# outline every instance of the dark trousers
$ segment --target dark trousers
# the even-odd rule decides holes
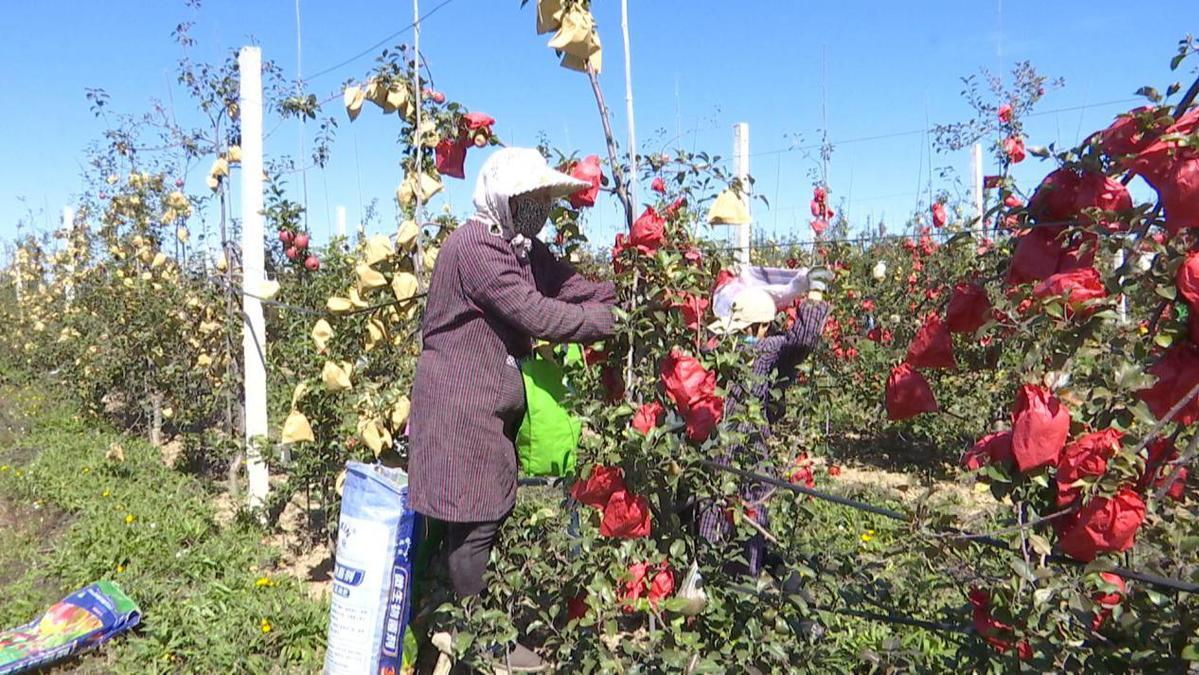
[[[440,556],[433,558],[443,560],[454,591],[459,597],[478,595],[485,589],[484,577],[488,566],[492,547],[499,530],[509,516],[505,515],[500,520],[462,523],[429,520],[430,530],[440,530],[443,549]]]

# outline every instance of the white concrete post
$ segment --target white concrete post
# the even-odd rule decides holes
[[[249,508],[254,509],[264,506],[269,490],[268,470],[262,458],[259,444],[268,434],[265,356],[265,323],[261,303],[255,296],[264,280],[263,155],[263,110],[260,47],[243,47],[239,53],[241,136],[241,198],[243,287],[249,294],[243,294],[243,346],[245,393],[245,431]]]
[[[621,20],[623,39],[625,69],[626,111],[628,135],[629,174],[630,178],[628,182],[630,192],[629,196],[635,211],[640,209],[638,199],[638,186],[639,178],[637,162],[637,151],[634,116],[633,93],[631,77],[631,61],[628,16],[628,0],[621,0]]]
[[[751,196],[752,192],[750,182],[749,127],[748,123],[736,123],[734,127],[734,169],[736,176],[740,183],[747,211],[751,213]],[[738,254],[740,263],[744,267],[748,267],[750,263],[750,253],[752,225],[748,223],[738,226]]]

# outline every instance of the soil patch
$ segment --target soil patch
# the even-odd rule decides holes
[[[310,597],[319,601],[330,593],[333,553],[327,541],[314,541],[310,525],[313,521],[323,520],[324,515],[318,504],[308,502],[302,493],[297,493],[288,503],[280,515],[276,533],[267,538],[266,543],[281,553],[274,566],[277,571],[287,574],[303,582]]]
[[[975,483],[950,480],[933,479],[916,474],[889,470],[868,465],[841,465],[840,476],[828,477],[829,485],[842,488],[834,491],[859,491],[874,494],[911,506],[925,499],[929,505],[941,506],[954,513],[963,524],[1000,508],[1000,504],[996,501],[988,490],[978,490]]]
[[[70,526],[73,519],[69,514],[54,507],[40,502],[25,503],[0,494],[0,539],[6,542],[0,549],[0,590],[27,578],[27,571],[36,567],[34,558],[43,558],[50,555],[60,537]],[[51,580],[34,575],[28,575],[38,593],[52,598],[59,589]]]

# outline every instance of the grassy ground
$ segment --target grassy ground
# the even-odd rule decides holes
[[[259,527],[218,514],[226,500],[201,479],[166,467],[159,449],[95,423],[37,385],[4,384],[0,378],[0,608],[0,626],[26,623],[59,598],[98,579],[111,579],[140,604],[145,616],[141,627],[64,668],[75,672],[319,673],[328,607],[304,582],[311,574],[288,575],[292,567]],[[863,669],[925,672],[954,670],[964,616],[962,593],[940,567],[932,570],[919,549],[909,547],[907,526],[825,502],[779,498],[771,521],[792,545],[786,556],[807,566],[810,586],[829,611],[821,613],[822,636],[808,638],[823,670],[849,672]],[[833,479],[820,467],[820,487],[894,508],[924,491],[904,475],[847,468],[843,477]],[[520,499],[525,510],[560,506],[559,493],[524,489]],[[944,624],[948,630],[900,625],[876,617],[894,611],[911,618]],[[975,496],[950,490],[941,496],[975,505]],[[123,450],[124,462],[105,459],[114,443]],[[832,578],[846,583],[820,591]],[[540,550],[545,540],[524,542]]]
[[[215,521],[212,496],[201,481],[166,467],[157,448],[84,420],[76,411],[33,386],[0,385],[0,560],[0,625],[11,626],[30,621],[46,606],[74,590],[101,579],[112,579],[140,605],[143,615],[142,626],[68,667],[75,672],[159,673],[320,672],[328,605],[308,597],[299,581],[262,571],[273,569],[278,554],[262,545],[263,533],[251,524],[235,523],[223,528]],[[114,443],[123,450],[124,462],[105,459]]]

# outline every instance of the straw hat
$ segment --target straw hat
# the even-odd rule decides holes
[[[772,322],[777,314],[777,310],[773,296],[763,289],[750,287],[740,291],[731,304],[729,316],[712,323],[709,328],[715,332],[725,334],[735,333],[755,324]]]
[[[493,153],[483,165],[474,195],[476,206],[490,195],[499,195],[504,199],[539,190],[547,190],[552,198],[563,198],[588,187],[592,184],[551,168],[538,150],[527,148],[504,148]]]

